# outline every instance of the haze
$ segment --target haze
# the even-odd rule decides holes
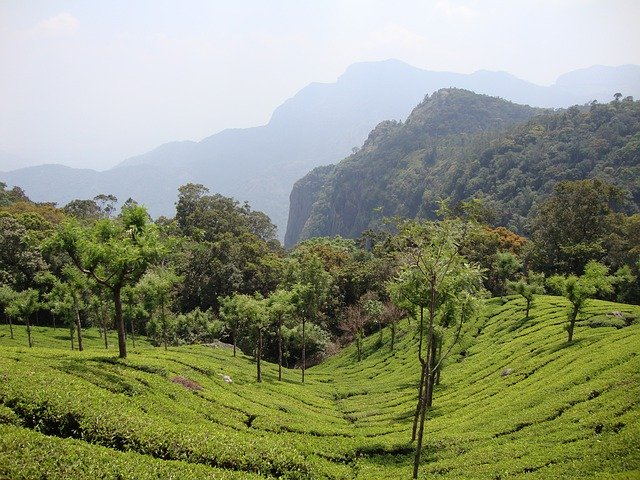
[[[293,1],[113,1],[105,2],[0,0],[0,171],[41,163],[59,163],[75,167],[106,169],[131,156],[141,154],[167,141],[198,140],[225,128],[257,126],[268,122],[272,110],[310,82],[333,82],[351,63],[396,58],[424,69],[468,73],[481,69],[505,71],[540,85],[551,85],[561,73],[597,64],[607,65],[640,64],[640,38],[637,27],[640,3],[633,1],[566,0],[478,1]]]

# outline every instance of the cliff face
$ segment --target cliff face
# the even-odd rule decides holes
[[[294,246],[301,237],[306,223],[311,214],[313,206],[319,195],[322,188],[335,167],[335,165],[317,167],[295,183],[290,194],[290,204],[286,234],[285,233],[284,244],[285,248],[290,248]]]
[[[450,158],[451,153],[474,136],[525,121],[535,113],[536,109],[511,103],[503,100],[458,89],[443,89],[428,97],[412,111],[405,123],[394,121],[382,121],[370,134],[360,150],[345,159],[333,168],[330,175],[319,175],[315,170],[299,181],[290,198],[289,224],[285,243],[290,247],[301,240],[315,236],[334,235],[357,237],[364,230],[373,226],[382,216],[397,215],[413,217],[431,207],[423,205],[423,194],[430,175],[435,173],[439,158]]]

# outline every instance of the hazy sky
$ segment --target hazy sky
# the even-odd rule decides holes
[[[0,0],[0,151],[27,158],[32,163],[54,163],[103,169],[171,140],[198,140],[227,127],[246,127],[265,124],[276,107],[312,81],[333,82],[353,62],[398,58],[420,68],[468,73],[481,69],[506,71],[534,83],[549,85],[564,72],[593,65],[640,64],[639,0],[334,0],[176,0],[120,1]]]

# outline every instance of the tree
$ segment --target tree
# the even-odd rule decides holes
[[[515,275],[523,267],[522,263],[517,256],[510,252],[497,252],[494,256],[492,268],[493,274],[495,281],[495,289],[494,293],[502,297],[508,288],[509,279]]]
[[[219,300],[220,306],[219,316],[222,321],[231,335],[233,346],[233,356],[236,357],[237,342],[239,333],[246,323],[245,313],[243,309],[243,303],[242,298],[238,295],[237,295],[223,297]]]
[[[533,303],[534,295],[545,293],[544,284],[544,275],[538,273],[530,272],[528,276],[520,278],[516,281],[507,281],[507,291],[509,291],[521,295],[526,301],[525,318],[528,320],[530,308]]]
[[[6,313],[6,307],[10,304],[16,293],[12,288],[6,285],[0,285],[0,306],[2,306],[9,326],[10,332],[10,338],[14,339],[13,325],[12,323],[11,316]]]
[[[272,322],[276,326],[277,332],[278,354],[278,380],[282,381],[282,366],[283,348],[282,327],[287,320],[291,319],[294,313],[297,300],[296,296],[298,292],[281,288],[270,294],[266,301],[268,314]]]
[[[392,301],[386,301],[383,306],[382,316],[385,324],[389,325],[389,326],[391,332],[390,349],[392,352],[394,349],[398,323],[406,314],[405,310],[399,307]]]
[[[0,215],[0,284],[6,284],[18,291],[24,290],[32,286],[35,278],[38,273],[46,270],[47,266],[39,249],[30,240],[29,231],[15,218],[5,215]]]
[[[82,326],[80,312],[84,305],[82,292],[87,288],[86,282],[86,278],[81,277],[82,274],[72,267],[68,265],[63,268],[62,273],[67,281],[62,281],[51,274],[47,275],[47,281],[52,282],[52,289],[46,294],[47,303],[53,314],[57,315],[68,322],[70,331],[71,348],[74,349],[74,336],[77,332],[78,348],[82,352],[84,348],[83,343]]]
[[[357,360],[361,362],[362,356],[362,343],[364,335],[364,330],[365,326],[368,322],[369,318],[364,309],[360,304],[357,304],[346,307],[344,318],[340,323],[340,327],[347,335],[349,340],[355,341],[357,354]]]
[[[369,319],[377,324],[380,336],[379,341],[381,345],[383,341],[382,321],[383,319],[382,315],[383,311],[383,303],[377,299],[377,295],[373,292],[367,292],[361,299],[362,307]]]
[[[40,306],[39,301],[39,294],[37,290],[31,288],[23,291],[17,292],[10,298],[8,305],[5,308],[6,314],[13,318],[21,320],[25,322],[27,330],[29,347],[33,346],[30,318],[32,314],[38,310]]]
[[[54,247],[67,253],[75,267],[112,293],[115,315],[115,321],[118,333],[119,354],[120,358],[126,358],[126,335],[122,309],[121,293],[124,286],[135,284],[146,271],[149,265],[158,257],[162,250],[155,226],[149,223],[146,208],[139,206],[133,206],[122,211],[121,218],[116,220],[104,219],[98,221],[90,227],[82,227],[72,219],[66,222],[53,240]]]
[[[417,305],[426,305],[428,309],[426,323],[428,348],[425,357],[422,347],[422,335],[418,353],[424,386],[419,393],[418,411],[419,419],[413,474],[413,478],[417,478],[422,450],[426,413],[431,404],[436,373],[458,339],[464,322],[469,319],[477,307],[477,298],[482,289],[482,276],[479,268],[469,263],[460,253],[460,246],[466,234],[473,225],[459,220],[447,220],[439,222],[406,222],[402,224],[399,239],[403,246],[404,267],[398,280],[406,297],[414,297]],[[442,328],[454,327],[453,339],[448,349],[437,357],[436,327],[438,318],[442,321]],[[420,330],[425,327],[421,316]]]
[[[257,376],[257,382],[262,382],[261,364],[263,343],[263,334],[270,321],[266,307],[266,301],[259,296],[256,297],[244,294],[237,294],[232,297],[226,297],[221,300],[221,307],[220,314],[223,321],[231,327],[234,341],[234,357],[238,326],[243,325],[252,329],[255,337],[254,354],[256,360]]]
[[[166,351],[168,347],[169,322],[167,316],[167,310],[175,293],[175,288],[182,279],[169,268],[157,268],[146,273],[140,280],[138,286],[142,294],[150,304],[150,311],[156,310],[159,312],[162,335],[163,346]]]
[[[568,319],[569,323],[567,327],[568,337],[568,343],[572,343],[575,324],[577,317],[583,310],[588,299],[593,297],[598,294],[612,293],[613,287],[614,277],[608,275],[608,269],[605,265],[591,260],[586,266],[584,272],[581,276],[572,275],[566,276],[556,275],[549,278],[547,282],[551,289],[567,298],[571,304],[568,314]]]
[[[613,233],[619,231],[623,223],[616,212],[622,211],[625,201],[624,191],[617,187],[597,179],[574,181],[563,181],[556,185],[553,195],[540,206],[538,213],[532,222],[533,258],[537,269],[546,273],[572,274],[579,275],[590,260],[601,260],[609,250],[607,239]]]
[[[327,299],[332,283],[332,278],[330,274],[325,271],[322,261],[314,254],[308,254],[298,260],[291,261],[288,266],[290,271],[287,274],[289,285],[295,288],[298,293],[297,312],[302,324],[302,358],[301,362],[302,372],[302,383],[304,383],[306,366],[306,324],[309,319],[312,323],[317,320],[323,305]]]

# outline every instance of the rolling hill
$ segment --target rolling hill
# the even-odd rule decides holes
[[[395,351],[390,352],[387,331],[381,344],[376,334],[365,340],[365,358],[358,363],[353,346],[307,371],[307,384],[299,384],[299,371],[286,370],[284,382],[278,383],[276,366],[266,365],[263,383],[255,383],[255,366],[248,356],[233,357],[225,346],[186,346],[162,350],[140,342],[126,360],[120,360],[102,348],[96,331],[87,331],[87,348],[83,353],[67,349],[67,331],[38,327],[34,329],[35,348],[27,349],[24,327],[16,326],[16,339],[10,340],[6,325],[0,329],[0,478],[178,478],[257,479],[261,478],[352,479],[410,478],[413,454],[409,441],[419,372],[416,354],[416,323],[402,323]],[[566,345],[566,301],[560,297],[539,296],[528,319],[524,319],[524,300],[512,297],[490,299],[482,315],[466,326],[462,343],[453,352],[434,397],[434,407],[428,414],[421,478],[575,478],[637,478],[640,472],[640,372],[638,307],[592,300],[580,321],[573,344]]]

